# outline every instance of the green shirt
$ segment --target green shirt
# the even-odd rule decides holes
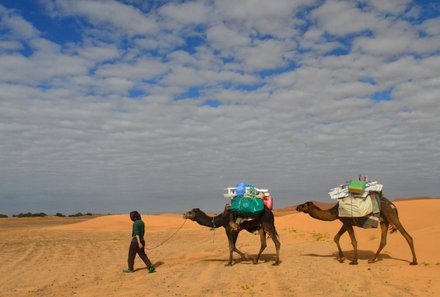
[[[145,226],[143,221],[141,220],[137,220],[135,221],[134,221],[132,229],[132,242],[137,242],[136,235],[139,235],[141,242],[144,242],[144,238]]]

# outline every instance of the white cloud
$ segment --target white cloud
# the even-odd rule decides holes
[[[165,3],[161,6],[136,6],[137,1],[86,1],[46,0],[45,7],[55,22],[63,21],[76,29],[58,39],[51,33],[49,23],[39,27],[1,5],[0,13],[19,22],[1,23],[5,32],[22,32],[13,38],[8,34],[0,44],[0,180],[2,206],[14,213],[24,203],[30,207],[58,207],[81,212],[75,204],[101,212],[126,211],[127,205],[149,205],[147,211],[175,211],[196,206],[210,210],[221,210],[225,202],[220,198],[224,187],[242,180],[270,188],[279,207],[294,204],[310,198],[326,200],[327,189],[363,171],[385,183],[388,196],[438,195],[436,177],[440,167],[438,102],[440,63],[438,52],[438,19],[408,21],[407,2],[370,2],[328,1],[323,3],[312,1],[220,1]],[[186,92],[193,87],[199,95],[185,100],[174,100],[175,96]],[[373,100],[375,92],[392,91],[391,100]],[[203,104],[208,100],[221,103],[217,107]],[[41,34],[31,28],[49,28]],[[135,97],[129,97],[132,90],[140,93]]]
[[[116,58],[119,57],[119,53],[117,48],[113,46],[109,46],[105,45],[103,46],[91,46],[79,48],[78,51],[79,55],[87,59],[95,61],[102,61],[111,60]]]
[[[395,15],[403,13],[406,9],[411,0],[391,0],[387,1],[375,0],[369,0],[371,1],[366,1],[367,3],[371,2],[373,6],[381,12],[384,13],[388,13],[395,14]]]
[[[110,78],[105,78],[103,81],[102,91],[109,92],[107,91],[121,93],[125,93],[129,90],[134,86],[134,82],[130,80],[125,78],[115,77],[108,77]]]
[[[16,41],[0,41],[0,49],[1,51],[6,50],[17,50],[22,49],[22,44]]]
[[[354,48],[370,54],[377,55],[388,56],[399,55],[403,53],[407,53],[411,54],[415,53],[420,54],[434,52],[439,49],[438,40],[438,36],[432,36],[420,37],[417,29],[411,27],[408,23],[401,21],[395,22],[377,30],[375,36],[369,37],[362,37],[358,38],[353,42]],[[426,26],[422,26],[422,28],[427,28]]]
[[[131,6],[123,4],[119,2],[111,0],[79,0],[75,1],[63,0],[43,0],[49,13],[54,16],[74,16],[83,17],[93,24],[105,27],[109,25],[113,26],[117,30],[124,30],[124,33],[129,35],[140,34],[145,34],[149,35],[157,32],[157,27],[153,16],[145,16],[137,9]]]
[[[165,17],[168,21],[172,20],[181,24],[198,24],[205,23],[209,18],[209,8],[202,2],[197,2],[193,1],[195,2],[173,3],[165,5],[159,9],[159,13]]]
[[[0,28],[5,28],[8,30],[6,34],[10,37],[17,38],[33,38],[38,36],[39,32],[32,24],[25,20],[20,16],[6,9],[4,6],[0,5]]]
[[[207,38],[211,45],[214,49],[225,50],[242,46],[247,46],[250,40],[249,40],[248,36],[241,34],[240,33],[230,29],[223,25],[217,25],[212,27],[207,30]]]
[[[249,69],[273,69],[284,65],[284,56],[287,55],[291,48],[289,48],[291,45],[271,40],[260,43],[252,47],[243,48],[237,51],[237,56],[244,61],[244,66]]]
[[[323,5],[319,7],[312,12],[312,16],[316,19],[320,27],[327,32],[336,35],[344,35],[352,33],[356,33],[367,30],[373,30],[383,21],[370,12],[363,12],[357,8],[355,6],[353,2],[345,1],[326,1]]]
[[[96,75],[99,77],[106,77],[110,76],[119,77],[135,80],[147,80],[163,74],[167,70],[167,66],[160,62],[152,59],[140,59],[130,63],[119,62],[111,64],[106,64],[99,67],[96,71]]]

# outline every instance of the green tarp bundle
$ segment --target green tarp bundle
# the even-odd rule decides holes
[[[232,201],[231,208],[232,213],[240,217],[245,218],[254,218],[259,216],[264,209],[264,200],[260,198],[252,197],[253,198],[247,197],[234,197]]]

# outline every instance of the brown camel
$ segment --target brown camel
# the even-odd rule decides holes
[[[354,232],[353,227],[357,225],[357,218],[338,217],[338,203],[330,209],[326,210],[321,209],[311,202],[310,201],[297,206],[296,211],[307,213],[312,217],[319,220],[328,221],[332,221],[339,219],[343,224],[338,233],[335,235],[334,240],[338,248],[339,255],[338,256],[338,260],[342,263],[345,259],[339,241],[341,236],[347,231],[351,239],[354,251],[354,259],[349,263],[353,265],[358,264],[357,243]],[[413,258],[409,265],[417,265],[417,260],[412,237],[407,232],[402,225],[399,219],[396,206],[386,198],[381,196],[380,213],[381,241],[378,249],[373,258],[369,260],[370,264],[376,262],[379,254],[386,244],[388,228],[392,234],[398,229],[408,243],[411,250]]]
[[[279,265],[280,261],[279,258],[280,242],[275,227],[273,214],[270,210],[264,209],[263,213],[258,217],[249,221],[245,221],[238,225],[238,229],[233,227],[230,222],[231,215],[231,211],[225,208],[224,212],[216,216],[212,217],[207,215],[198,208],[195,208],[183,215],[185,219],[189,219],[194,221],[201,225],[213,228],[223,227],[225,229],[229,244],[229,259],[226,266],[232,266],[233,254],[234,251],[238,253],[242,258],[248,260],[248,255],[242,252],[236,248],[236,242],[240,231],[245,230],[251,233],[258,231],[260,236],[261,244],[259,252],[257,256],[253,261],[254,265],[258,262],[263,251],[266,247],[266,232],[272,239],[276,248],[276,259],[273,265]]]

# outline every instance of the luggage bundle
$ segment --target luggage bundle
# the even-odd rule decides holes
[[[338,213],[340,217],[362,218],[365,217],[365,222],[362,227],[366,228],[371,227],[377,227],[380,213],[380,199],[382,192],[383,185],[378,183],[377,181],[369,182],[367,176],[363,177],[361,175],[356,179],[351,180],[337,187],[330,190],[329,195],[332,199],[338,199]]]
[[[243,218],[253,218],[258,217],[262,213],[265,208],[272,210],[273,204],[273,199],[268,190],[269,189],[260,189],[253,186],[249,184],[240,183],[233,187],[229,187],[224,189],[224,198],[232,198],[231,205],[231,210],[233,214]]]

